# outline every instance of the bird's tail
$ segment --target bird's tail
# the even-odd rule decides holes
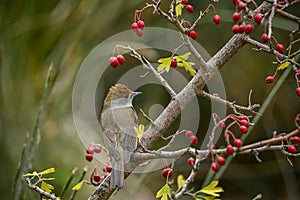
[[[110,188],[123,188],[124,186],[124,163],[122,159],[116,160],[113,157],[112,162],[112,168],[110,184]]]

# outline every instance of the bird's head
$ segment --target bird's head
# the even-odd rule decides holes
[[[113,86],[112,86],[109,91],[105,99],[104,104],[104,108],[108,108],[109,107],[113,108],[118,107],[128,107],[132,106],[132,102],[134,97],[142,93],[143,92],[134,92],[129,89],[123,84],[117,84]]]

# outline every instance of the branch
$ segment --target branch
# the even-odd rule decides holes
[[[156,71],[156,70],[146,58],[140,54],[135,50],[129,46],[125,47],[126,46],[117,45],[117,46],[131,51],[131,56],[135,57],[137,59],[142,63],[143,67],[152,73],[164,87],[170,95],[172,98],[176,96],[176,93],[166,80],[161,76],[161,74]]]
[[[146,153],[137,153],[137,152],[132,154],[132,161],[136,162],[152,160],[154,159],[169,158],[177,159],[184,155],[188,154],[196,156],[199,156],[201,160],[206,158],[210,153],[217,154],[225,154],[226,152],[226,148],[218,149],[212,149],[198,150],[194,148],[190,147],[174,151],[154,151]],[[300,130],[296,129],[285,135],[280,135],[276,137],[264,140],[243,146],[239,148],[235,147],[234,148],[236,153],[241,154],[249,154],[255,151],[259,152],[275,150],[282,150],[283,145],[276,145],[270,146],[271,144],[278,143],[285,141],[286,141],[293,136],[299,134]],[[294,154],[290,154],[293,155],[294,157]]]
[[[291,56],[294,56],[299,53],[299,51],[295,52],[290,56],[287,56],[275,50],[270,48],[270,47],[255,40],[249,37],[245,37],[245,41],[249,44],[250,44],[254,45],[260,49],[257,50],[262,50],[266,52],[271,53],[282,59],[284,59],[284,61],[287,61],[295,65],[300,67],[300,64],[293,60]]]
[[[252,112],[256,114],[260,114],[257,112],[253,110],[261,106],[259,104],[255,104],[251,105],[249,101],[249,105],[247,107],[238,105],[233,101],[234,102],[231,102],[221,98],[222,97],[215,96],[208,93],[203,90],[198,93],[199,95],[208,99],[211,100],[224,104],[228,107],[232,109],[236,113],[240,113],[236,110],[240,110]]]
[[[56,194],[51,194],[41,189],[41,188],[34,184],[32,184],[30,178],[26,178],[27,184],[30,188],[34,190],[40,194],[40,196],[46,197],[53,200],[59,200],[59,198],[54,195]]]

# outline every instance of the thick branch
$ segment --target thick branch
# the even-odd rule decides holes
[[[234,35],[228,43],[213,57],[207,62],[207,67],[203,70],[199,71],[196,75],[179,94],[176,95],[165,109],[155,121],[155,126],[151,126],[144,134],[141,140],[144,146],[149,149],[159,139],[161,135],[171,124],[185,107],[196,95],[196,93],[201,91],[205,85],[207,81],[209,81],[219,69],[223,67],[238,51],[244,44],[244,36],[239,34],[238,35]]]

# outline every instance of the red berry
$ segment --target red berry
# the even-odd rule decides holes
[[[103,171],[106,172],[110,173],[112,171],[112,167],[110,166],[105,166],[104,168],[103,166]]]
[[[292,136],[292,141],[295,143],[300,143],[300,137],[296,136],[294,136],[293,138]]]
[[[86,160],[90,162],[93,160],[93,154],[86,154]]]
[[[118,54],[117,59],[119,63],[119,64],[123,65],[126,61],[125,57],[123,55],[119,55]]]
[[[220,156],[218,156],[217,161],[219,165],[224,165],[226,161],[226,159],[224,157]]]
[[[284,51],[284,46],[283,45],[278,43],[276,46],[276,50],[281,53],[285,52]]]
[[[192,32],[191,30],[188,34],[188,36],[195,40],[197,36],[197,32],[192,30]]]
[[[189,157],[191,158],[188,158],[187,163],[190,165],[194,165],[195,163],[195,159],[193,157]]]
[[[94,148],[94,152],[96,153],[100,153],[102,150],[100,146],[96,145]]]
[[[239,27],[239,33],[241,34],[245,32],[245,27],[242,23]]]
[[[138,30],[138,24],[135,22],[133,22],[131,26],[131,29],[135,31],[137,28]]]
[[[235,139],[234,142],[234,146],[238,147],[242,147],[242,141],[239,139]]]
[[[219,168],[217,164],[218,163],[213,162],[211,165],[211,169],[215,172],[218,172]]]
[[[240,124],[245,126],[248,127],[249,125],[249,124],[248,120],[242,119],[244,120],[240,120]]]
[[[238,12],[234,12],[232,16],[232,20],[236,22],[237,21],[240,19],[240,14]]]
[[[232,3],[235,5],[239,3],[239,0],[232,0]]]
[[[293,153],[297,153],[297,151],[296,147],[292,145],[288,145],[288,152]]]
[[[296,90],[297,97],[298,95],[300,98],[300,87],[297,87]]]
[[[221,17],[218,15],[214,15],[213,20],[216,25],[220,24],[221,20]]]
[[[239,115],[241,116],[238,116],[238,120],[241,120],[239,121],[243,120],[247,120],[247,117],[243,115]]]
[[[109,58],[109,62],[112,67],[115,68],[117,67],[119,63],[117,58],[114,56],[113,56]]]
[[[168,167],[164,169],[162,173],[162,174],[165,178],[169,177],[173,177],[172,176],[173,173],[171,168]]]
[[[245,32],[246,34],[250,34],[252,32],[253,28],[253,27],[249,22],[245,27]]]
[[[300,68],[297,72],[297,75],[300,76]]]
[[[235,34],[239,33],[240,29],[238,24],[235,24],[232,28],[233,33]]]
[[[240,132],[244,134],[248,132],[248,130],[247,126],[243,125],[241,125],[239,129],[240,129]]]
[[[188,5],[189,0],[182,0],[181,4],[182,3],[184,5]]]
[[[254,21],[258,24],[260,24],[262,20],[262,15],[260,13],[256,13],[254,17]]]
[[[269,42],[269,38],[267,34],[265,32],[262,36],[262,38],[261,38],[264,43],[265,43]]]
[[[186,5],[186,10],[191,13],[195,12],[194,11],[194,9],[192,5]]]
[[[246,8],[246,4],[242,2],[239,1],[238,6],[239,9],[244,10]]]
[[[145,27],[145,25],[144,21],[140,20],[138,20],[137,24],[139,26],[137,27],[141,29]]]
[[[90,147],[86,149],[86,153],[89,154],[93,154],[94,152],[94,148]]]
[[[171,62],[170,66],[173,68],[176,68],[177,67],[177,63],[176,59],[172,59]]]
[[[93,176],[94,181],[96,182],[100,182],[101,179],[99,175],[95,173]]]
[[[266,83],[272,83],[274,81],[274,77],[272,76],[268,76],[266,79]]]
[[[186,133],[185,133],[188,138],[190,138],[193,134],[194,133],[190,130],[186,130]]]
[[[235,151],[232,145],[228,145],[226,149],[227,154],[232,155]]]
[[[143,30],[141,29],[137,29],[136,34],[137,36],[141,37],[143,34]]]
[[[190,142],[195,145],[196,144],[198,143],[198,139],[197,136],[193,135],[190,137]]]
[[[219,127],[220,129],[224,129],[226,126],[225,122],[221,121],[223,122],[220,122]]]

